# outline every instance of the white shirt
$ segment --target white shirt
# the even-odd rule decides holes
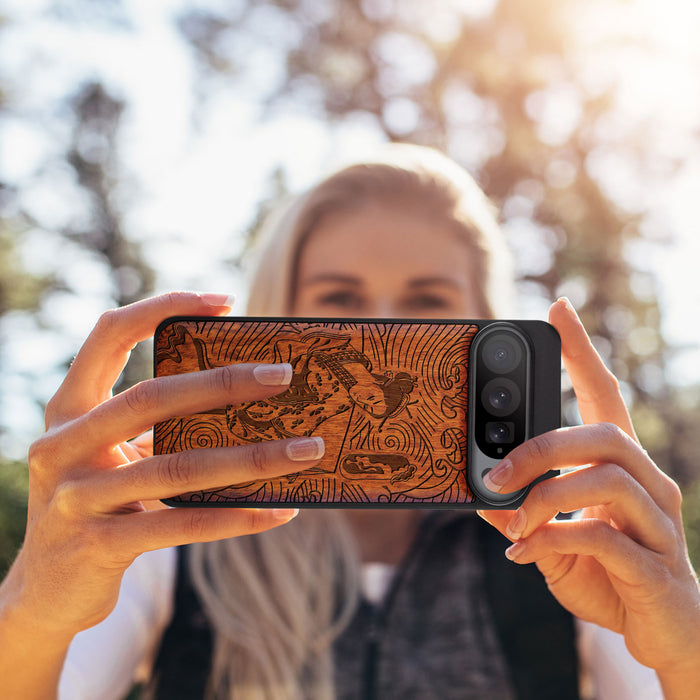
[[[107,700],[124,698],[137,680],[145,677],[153,660],[161,637],[172,615],[176,575],[177,557],[175,549],[163,549],[142,554],[133,562],[124,575],[117,604],[111,614],[99,624],[76,635],[69,649],[59,684],[58,700]]]
[[[137,558],[125,573],[118,601],[112,613],[101,623],[76,635],[69,650],[59,685],[59,700],[118,700],[124,697],[135,682],[147,677],[163,633],[172,616],[177,563],[176,549],[166,549],[146,553]],[[602,700],[663,700],[663,695],[655,672],[636,661],[628,652],[622,636],[593,624],[577,620],[577,645],[582,667],[582,678],[587,679],[593,687],[586,690],[586,696]],[[383,564],[368,564],[363,566],[362,577],[364,594],[371,602],[380,603],[389,587],[396,568]]]

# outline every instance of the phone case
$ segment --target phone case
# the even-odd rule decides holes
[[[470,350],[476,335],[494,321],[355,320],[339,319],[180,317],[165,320],[157,330],[154,345],[155,376],[209,369],[237,362],[290,362],[294,371],[289,389],[269,399],[220,408],[159,423],[154,428],[154,454],[161,454],[205,447],[228,446],[299,436],[319,435],[325,440],[326,452],[318,466],[282,478],[235,484],[219,489],[189,493],[164,501],[173,506],[272,506],[279,505],[363,507],[492,508],[507,504],[483,502],[470,487],[468,470],[470,383]],[[527,339],[532,359],[529,435],[560,426],[560,362],[558,336],[549,324],[537,321],[512,322]]]

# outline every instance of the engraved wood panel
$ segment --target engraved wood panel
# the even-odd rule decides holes
[[[289,437],[319,435],[326,441],[326,455],[316,467],[286,477],[235,484],[211,491],[195,492],[170,500],[213,504],[364,504],[398,503],[420,505],[474,502],[466,481],[468,352],[478,326],[459,323],[334,322],[321,324],[292,320],[175,320],[163,327],[156,339],[156,376],[213,368],[236,362],[290,362],[294,372],[289,389],[272,398],[172,419],[154,427],[155,454],[205,447],[228,446]]]

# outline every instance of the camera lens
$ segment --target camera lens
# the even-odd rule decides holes
[[[514,424],[511,422],[488,422],[486,425],[486,438],[487,442],[492,443],[503,444],[512,443],[514,439]]]
[[[519,406],[521,401],[521,392],[516,383],[504,377],[497,377],[486,383],[481,393],[481,400],[484,407],[490,414],[500,417],[506,416],[513,413]]]
[[[510,392],[505,387],[498,387],[490,393],[488,398],[490,406],[497,410],[502,410],[510,405],[512,397]]]
[[[502,333],[494,334],[494,336],[486,341],[482,353],[483,360],[488,369],[496,373],[503,374],[510,372],[516,368],[520,362],[522,357],[522,350],[519,342],[512,336]]]

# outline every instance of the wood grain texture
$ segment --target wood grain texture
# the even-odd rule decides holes
[[[477,326],[455,322],[414,323],[337,321],[323,324],[292,319],[175,319],[162,326],[155,340],[156,376],[202,370],[239,362],[290,362],[294,370],[290,389],[273,398],[176,418],[155,425],[154,450],[156,454],[206,447],[229,446],[290,437],[318,435],[324,438],[327,452],[318,466],[288,477],[230,485],[223,489],[185,494],[168,502],[216,505],[313,504],[326,503],[339,505],[386,504],[427,505],[473,503],[466,479],[468,354]]]

